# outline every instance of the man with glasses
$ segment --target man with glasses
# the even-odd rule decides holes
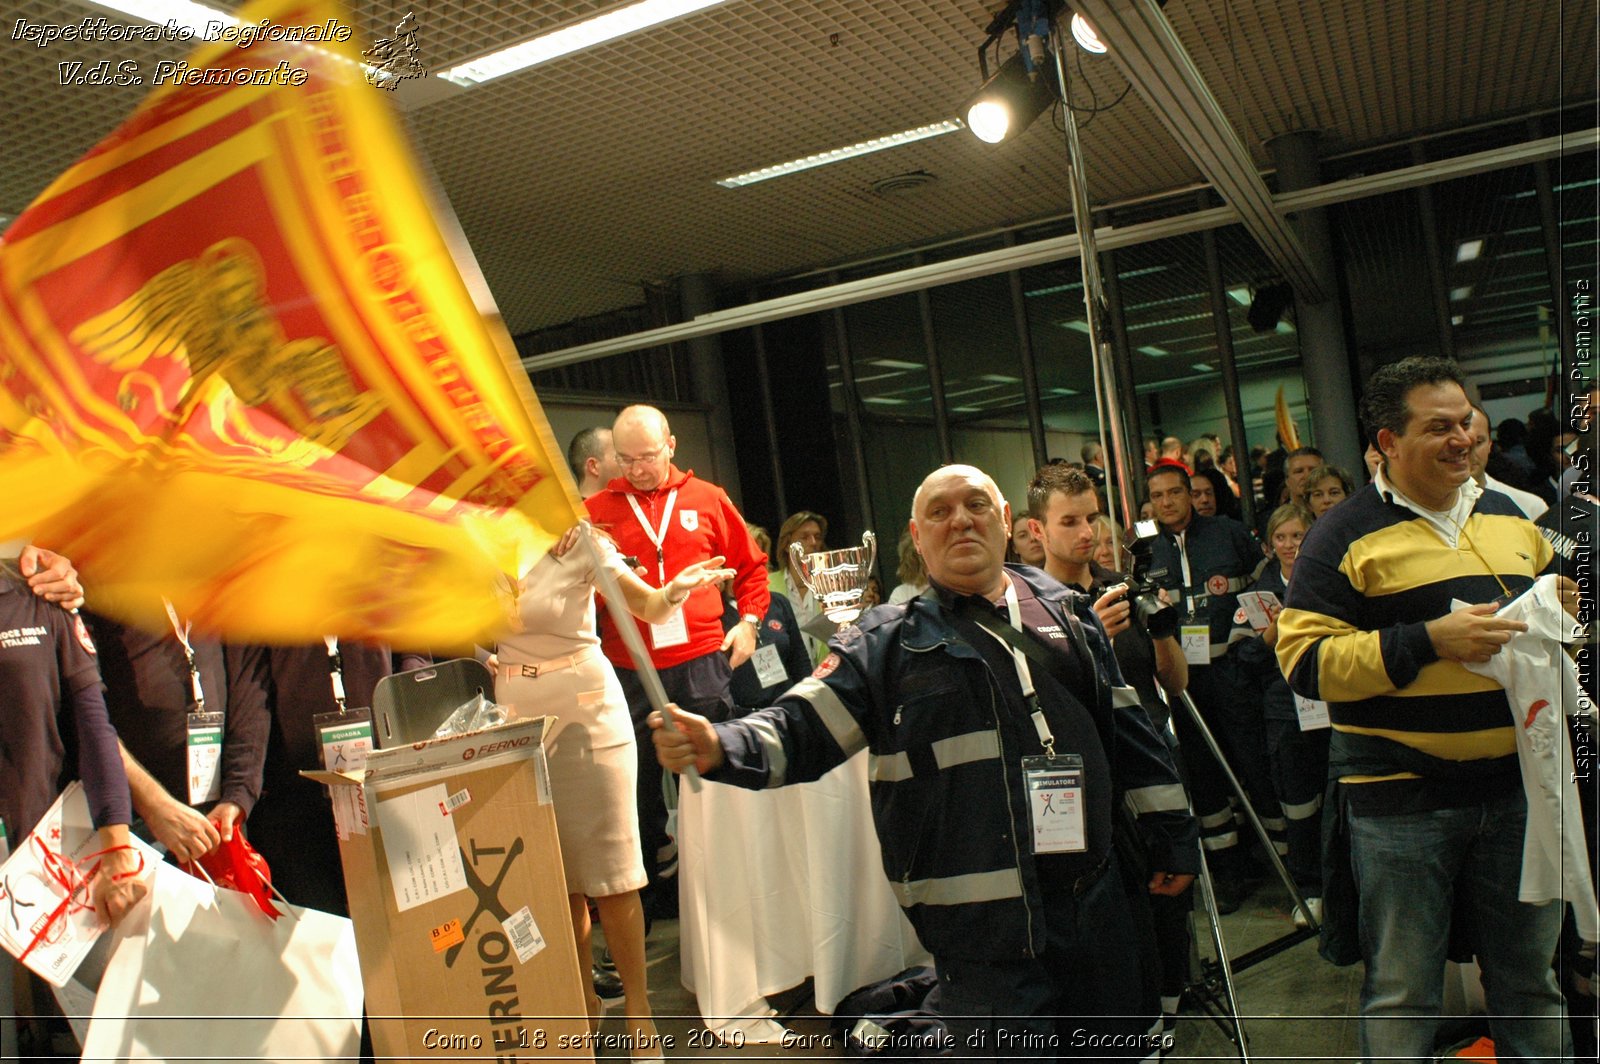
[[[727,719],[732,708],[730,685],[732,672],[755,653],[757,629],[770,604],[764,553],[755,546],[742,516],[722,489],[672,465],[676,441],[661,410],[638,404],[622,410],[612,428],[612,443],[621,474],[584,503],[597,527],[613,537],[623,554],[638,558],[647,584],[663,587],[687,565],[715,558],[736,571],[733,588],[741,621],[724,633],[722,596],[713,586],[695,591],[668,623],[656,625],[635,621],[669,699],[713,720]],[[663,916],[674,912],[675,892],[658,890],[657,883],[676,857],[668,847],[667,814],[661,788],[661,773],[645,722],[651,708],[628,652],[609,614],[600,612],[602,649],[614,666],[630,707],[638,739],[638,804],[643,855],[650,881],[643,895],[647,911]]]

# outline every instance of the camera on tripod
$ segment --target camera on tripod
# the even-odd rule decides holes
[[[1125,581],[1133,615],[1153,639],[1175,636],[1179,628],[1179,615],[1176,606],[1162,600],[1158,582],[1168,576],[1167,569],[1152,570],[1153,548],[1160,531],[1156,521],[1142,520],[1135,523],[1135,537],[1127,547],[1133,563]]]

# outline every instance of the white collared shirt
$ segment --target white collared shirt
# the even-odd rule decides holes
[[[1457,489],[1453,505],[1448,510],[1434,510],[1423,506],[1400,491],[1387,478],[1381,466],[1374,477],[1374,486],[1382,498],[1412,511],[1429,523],[1449,547],[1457,550],[1461,530],[1483,490],[1471,477]]]
[[[1502,493],[1509,497],[1530,520],[1536,520],[1547,511],[1548,505],[1542,498],[1530,492],[1512,486],[1485,474],[1484,488]]]

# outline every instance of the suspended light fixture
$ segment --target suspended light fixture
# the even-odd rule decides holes
[[[993,144],[1013,138],[1024,130],[1057,99],[1054,73],[1047,64],[1030,77],[1022,53],[1017,53],[1007,60],[964,107],[962,113],[966,126],[981,140]]]

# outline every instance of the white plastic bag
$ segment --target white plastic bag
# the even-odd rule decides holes
[[[209,1059],[244,1059],[269,1061],[357,1059],[364,997],[351,921],[294,905],[277,921],[270,920],[247,895],[210,885],[166,864],[158,868],[151,895],[125,920],[99,989],[81,1061],[192,1059],[199,1050]]]

